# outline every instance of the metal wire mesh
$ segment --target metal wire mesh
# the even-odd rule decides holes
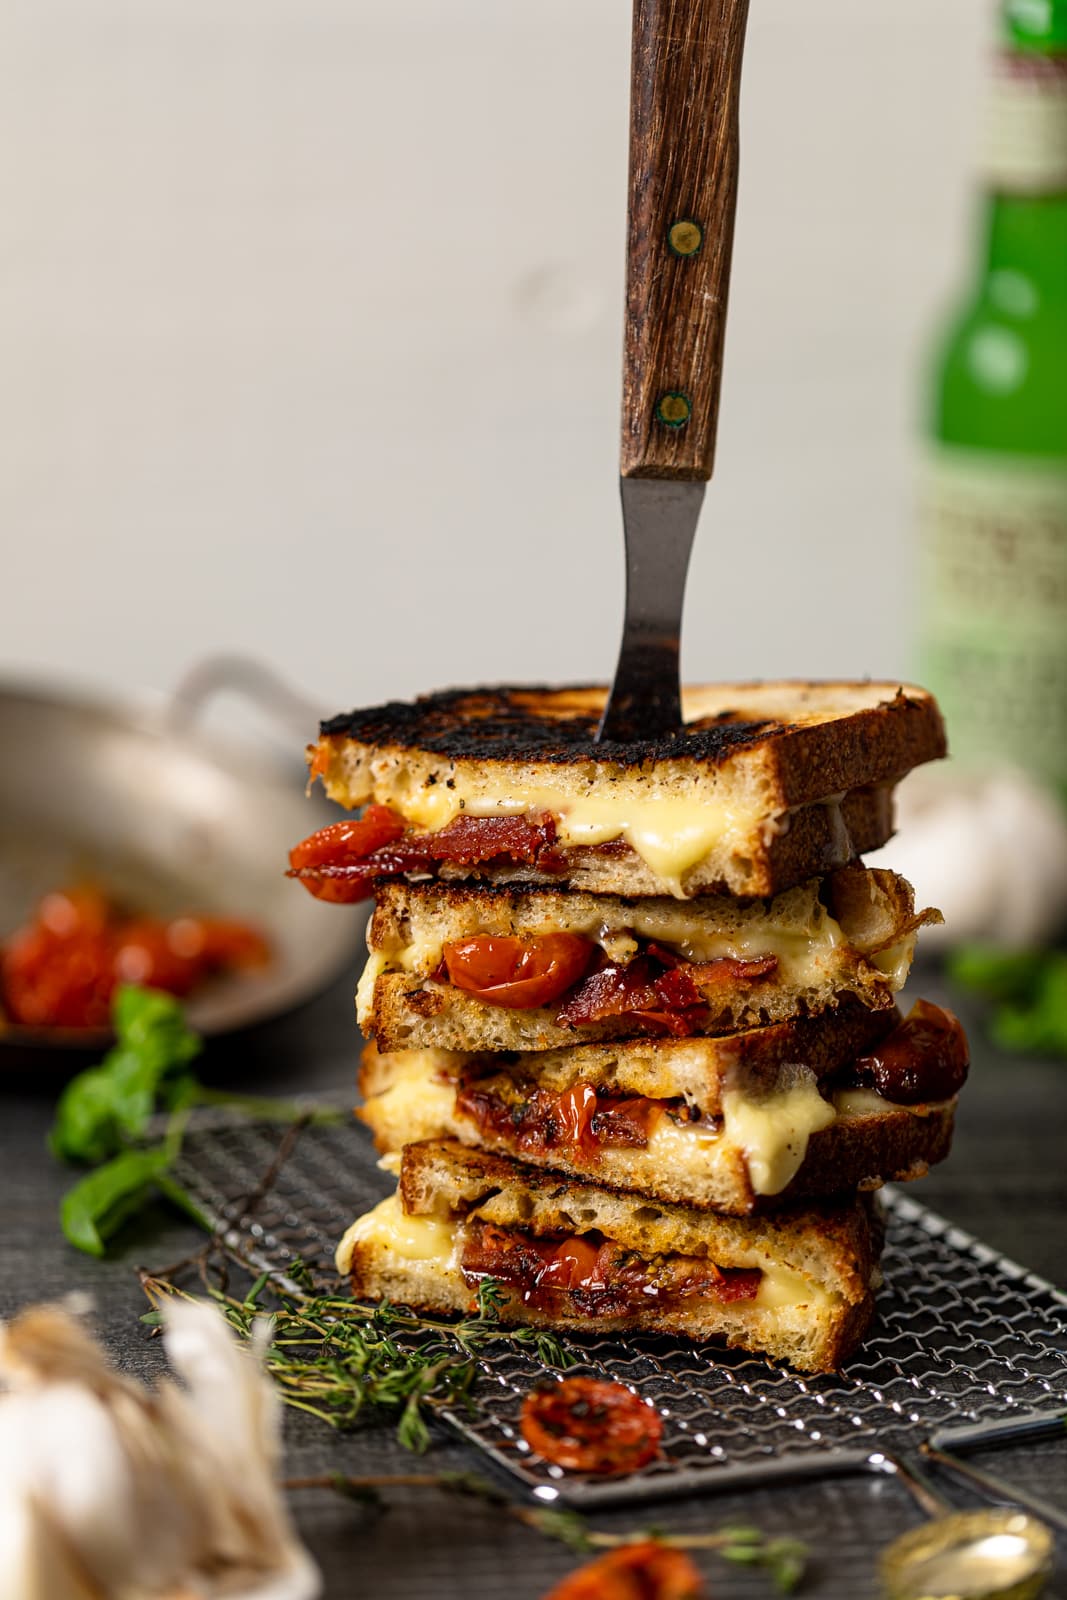
[[[447,1414],[449,1422],[540,1498],[588,1506],[790,1476],[820,1476],[859,1468],[876,1452],[905,1453],[936,1432],[944,1444],[976,1425],[1067,1409],[1067,1297],[896,1190],[886,1190],[887,1238],[876,1324],[843,1373],[808,1377],[762,1358],[648,1336],[569,1336],[564,1342],[578,1370],[626,1382],[659,1408],[665,1420],[662,1458],[619,1484],[607,1484],[566,1476],[531,1457],[516,1428],[521,1398],[546,1372],[532,1352],[503,1341],[483,1357],[470,1413]],[[390,1180],[375,1170],[365,1139],[354,1126],[309,1126],[280,1153],[280,1130],[213,1116],[198,1123],[187,1137],[180,1177],[229,1245],[258,1270],[268,1270],[284,1283],[288,1264],[299,1255],[323,1292],[342,1290],[331,1260],[336,1242],[353,1217],[390,1190]]]

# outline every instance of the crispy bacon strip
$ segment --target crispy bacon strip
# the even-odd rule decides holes
[[[420,842],[429,859],[464,866],[484,863],[502,857],[519,864],[536,864],[540,853],[556,841],[556,819],[546,813],[536,820],[528,816],[474,817],[461,815],[437,833],[425,836]]]
[[[704,989],[710,986],[749,982],[773,975],[779,964],[778,956],[768,955],[746,960],[723,957],[708,963],[694,963],[687,968],[687,974],[694,984]]]
[[[779,962],[773,955],[745,961],[724,957],[709,963],[680,963],[658,973],[649,954],[624,965],[610,962],[584,980],[555,1018],[561,1026],[577,1027],[615,1016],[623,1016],[644,1026],[650,1033],[668,1032],[678,1037],[690,1036],[707,1017],[705,991],[706,987],[753,981],[773,974]]]
[[[371,896],[375,879],[392,878],[411,872],[427,872],[440,862],[468,867],[499,860],[542,867],[546,871],[558,870],[555,820],[551,815],[477,818],[462,815],[435,834],[408,833],[403,819],[388,808],[375,806],[356,823],[335,824],[311,836],[291,852],[288,876],[298,879],[317,898],[338,903],[354,903]],[[378,832],[359,833],[372,812]]]

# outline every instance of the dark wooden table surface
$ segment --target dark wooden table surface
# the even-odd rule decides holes
[[[1067,1065],[1007,1060],[984,1044],[979,1020],[965,1009],[975,1057],[951,1159],[913,1192],[997,1249],[1062,1286],[1067,1286]],[[414,1490],[390,1493],[387,1510],[369,1510],[326,1491],[294,1496],[298,1526],[323,1570],[328,1596],[457,1597],[473,1594],[535,1600],[577,1563],[569,1552],[480,1505]],[[137,1320],[144,1307],[134,1265],[160,1266],[185,1254],[197,1241],[192,1228],[160,1209],[126,1232],[112,1260],[96,1263],[65,1246],[56,1222],[57,1201],[70,1176],[44,1150],[55,1087],[32,1081],[8,1087],[0,1128],[0,1167],[4,1247],[0,1257],[0,1316],[22,1304],[79,1289],[94,1296],[102,1337],[125,1370],[150,1378],[161,1369],[162,1353]],[[919,1520],[906,1493],[889,1479],[860,1478],[674,1501],[645,1514],[603,1515],[596,1523],[614,1532],[649,1521],[673,1529],[704,1529],[739,1521],[808,1540],[813,1555],[804,1593],[835,1600],[862,1600],[879,1592],[875,1563],[881,1546]],[[211,1046],[204,1071],[213,1081],[249,1091],[282,1092],[335,1089],[352,1082],[358,1045],[352,1009],[353,974],[314,1003],[273,1026]],[[292,1476],[327,1472],[398,1472],[413,1467],[387,1426],[339,1437],[308,1416],[288,1414],[286,1471]],[[1000,1473],[1067,1506],[1067,1438],[998,1452],[985,1460]],[[735,1600],[772,1592],[763,1574],[704,1560],[716,1600]],[[424,1464],[427,1470],[483,1468],[477,1454],[441,1432]],[[923,973],[921,992],[939,998],[937,974]],[[1067,1593],[1063,1556],[1053,1592]]]

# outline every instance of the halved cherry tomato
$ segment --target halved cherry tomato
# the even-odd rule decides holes
[[[959,1092],[969,1074],[969,1052],[966,1036],[954,1012],[919,998],[905,1019],[875,1050],[855,1063],[855,1075],[860,1083],[869,1081],[880,1095],[893,1103],[910,1105],[947,1099]]]
[[[347,819],[319,830],[292,849],[289,855],[290,867],[295,870],[327,866],[342,866],[361,861],[375,850],[398,840],[406,830],[405,820],[387,806],[370,805],[359,819]]]
[[[542,1600],[703,1600],[706,1593],[700,1574],[688,1556],[682,1551],[648,1540],[619,1548],[588,1562],[552,1589]]]
[[[510,936],[481,935],[445,944],[442,957],[451,983],[488,1004],[513,1009],[533,1008],[553,1003],[584,974],[595,947],[582,936],[560,933],[525,940]]]
[[[632,1473],[655,1458],[658,1453],[664,1424],[654,1408],[621,1384],[575,1376],[529,1393],[524,1400],[520,1420],[521,1433],[532,1450],[543,1459],[568,1470],[605,1475]]]
[[[537,1277],[536,1286],[537,1291],[547,1288],[569,1291],[582,1288],[603,1288],[607,1282],[598,1270],[599,1249],[581,1237],[574,1237],[565,1241],[556,1248],[551,1258]]]
[[[588,1083],[578,1083],[558,1096],[553,1110],[560,1127],[562,1140],[582,1147],[589,1139],[591,1123],[597,1109],[598,1099],[595,1089]]]

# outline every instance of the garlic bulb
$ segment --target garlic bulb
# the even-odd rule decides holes
[[[294,1535],[274,1477],[279,1451],[278,1398],[260,1366],[260,1349],[241,1348],[214,1307],[204,1302],[174,1300],[166,1308],[166,1350],[185,1388],[166,1382],[153,1394],[118,1374],[70,1311],[55,1307],[31,1308],[0,1330],[0,1375],[11,1391],[0,1397],[0,1592],[6,1600],[236,1600],[312,1600],[322,1591],[318,1572]]]
[[[982,939],[1007,950],[1041,946],[1058,932],[1067,916],[1067,817],[1058,801],[1022,772],[1009,768],[977,772],[948,766],[916,770],[902,783],[897,796],[897,834],[888,847],[865,858],[869,866],[890,866],[912,882],[919,903],[936,905],[944,914],[946,925],[926,930],[921,948],[929,949]]]

